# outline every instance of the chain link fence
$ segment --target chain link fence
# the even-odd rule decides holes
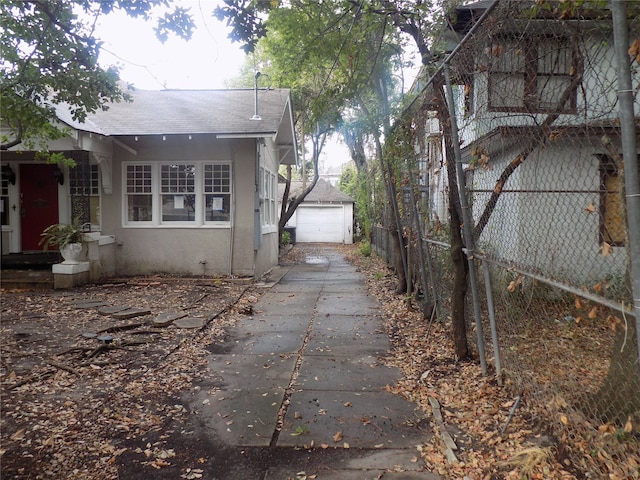
[[[633,303],[629,230],[625,213],[625,170],[611,10],[601,5],[578,9],[579,2],[515,2],[502,0],[487,7],[487,1],[460,8],[448,31],[464,39],[431,76],[416,85],[420,94],[406,114],[414,136],[404,158],[395,158],[396,197],[405,245],[409,288],[431,299],[437,316],[444,321],[450,314],[454,274],[451,258],[449,208],[459,208],[465,221],[465,242],[476,282],[469,291],[465,311],[469,344],[491,373],[526,404],[540,428],[556,438],[559,457],[578,474],[590,478],[639,478],[640,373]],[[640,5],[627,4],[629,62],[635,111],[640,112],[640,10]],[[374,228],[373,243],[378,250],[389,253],[389,236],[397,233],[394,226]],[[450,93],[447,112],[433,100],[443,88]],[[459,205],[450,206],[449,191],[462,188]],[[455,161],[465,173],[452,179]],[[637,112],[633,129],[637,138],[640,130]]]

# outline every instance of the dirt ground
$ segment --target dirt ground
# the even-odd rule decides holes
[[[171,435],[164,428],[169,420],[176,421],[185,414],[182,404],[169,400],[198,379],[201,365],[206,362],[207,346],[224,336],[224,328],[234,323],[239,312],[249,312],[261,292],[248,282],[211,279],[144,277],[62,291],[2,291],[1,357],[2,379],[2,478],[118,478],[118,458],[130,449],[134,439],[143,437],[153,431],[162,431],[161,435]],[[153,325],[153,321],[160,313],[185,312],[201,328],[180,328],[173,324],[165,327]],[[153,445],[142,445],[141,458],[153,470],[163,466],[172,454]],[[120,319],[104,313],[120,310],[124,307],[140,308],[139,315]]]
[[[2,403],[0,458],[2,479],[127,479],[202,478],[203,466],[217,461],[241,466],[243,462],[269,462],[272,454],[259,451],[214,451],[207,444],[175,445],[171,440],[183,427],[189,414],[179,398],[205,381],[201,376],[210,349],[224,340],[225,329],[235,324],[242,315],[250,314],[263,289],[251,283],[223,278],[180,278],[161,276],[125,279],[63,291],[3,291],[0,333],[0,372]],[[532,422],[532,414],[524,404],[508,422],[514,399],[490,377],[481,375],[480,366],[474,361],[455,362],[447,323],[430,323],[402,296],[394,295],[394,276],[380,258],[360,256],[357,246],[340,246],[342,253],[364,273],[371,294],[376,296],[386,314],[386,328],[394,346],[387,362],[400,368],[405,377],[391,390],[413,401],[431,414],[431,398],[440,401],[445,427],[457,444],[457,461],[448,460],[440,425],[432,424],[436,435],[415,452],[431,470],[451,479],[570,479],[585,478],[557,450],[557,442]],[[155,317],[174,312],[183,312],[196,321],[198,328],[153,325]],[[302,262],[309,247],[294,247],[282,261]],[[114,318],[125,306],[140,309],[138,317]],[[294,462],[303,462],[305,452],[283,452]],[[608,478],[639,478],[622,474]]]

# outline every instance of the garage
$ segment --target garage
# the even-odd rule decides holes
[[[332,243],[349,244],[353,243],[353,199],[322,179],[319,179],[314,188],[304,199],[287,223],[286,228],[294,232],[295,243]],[[301,182],[292,182],[290,198],[297,196],[303,190]],[[281,199],[285,185],[279,185]]]
[[[344,225],[344,205],[330,206],[306,206],[302,205],[297,208],[296,231],[296,241],[304,243],[310,242],[333,243],[344,243],[345,238]]]

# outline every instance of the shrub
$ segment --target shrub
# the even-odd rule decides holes
[[[367,257],[371,256],[372,250],[371,244],[367,241],[366,240],[359,243],[359,250],[362,255],[366,257]]]

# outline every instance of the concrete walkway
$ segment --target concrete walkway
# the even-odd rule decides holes
[[[209,436],[212,445],[233,450],[237,478],[257,478],[267,480],[314,478],[327,480],[410,479],[439,479],[437,475],[425,471],[415,447],[430,438],[429,422],[414,405],[386,391],[385,386],[394,384],[399,375],[397,370],[385,366],[380,359],[391,347],[381,325],[381,311],[376,300],[368,295],[362,277],[334,248],[314,246],[310,248],[304,263],[279,268],[281,279],[264,294],[256,305],[254,315],[244,317],[230,334],[229,338],[212,353],[209,362],[212,389],[202,388],[189,402],[198,406],[199,431]],[[242,453],[255,450],[270,451],[262,467],[249,467],[249,458],[243,474]],[[228,468],[224,478],[235,478]]]

